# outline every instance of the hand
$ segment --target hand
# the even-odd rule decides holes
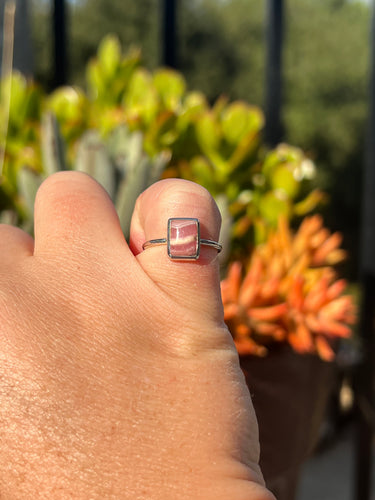
[[[264,488],[258,464],[259,450],[256,419],[231,338],[224,324],[220,296],[217,251],[203,246],[199,261],[179,262],[168,259],[165,245],[142,250],[145,240],[166,237],[167,218],[172,217],[196,217],[200,219],[202,238],[218,240],[220,216],[211,196],[200,186],[181,180],[166,180],[155,184],[140,196],[133,215],[129,247],[124,239],[114,207],[104,190],[88,176],[73,171],[52,175],[43,183],[37,195],[35,210],[35,241],[19,229],[4,225],[0,226],[0,493],[3,500],[39,499],[270,500],[274,497]]]

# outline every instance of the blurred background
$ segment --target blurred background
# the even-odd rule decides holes
[[[14,67],[35,80],[48,92],[66,84],[85,87],[87,62],[96,55],[101,40],[110,33],[117,36],[124,51],[135,47],[141,50],[142,65],[152,71],[165,64],[178,70],[185,78],[189,89],[203,92],[212,106],[223,95],[230,101],[241,100],[266,110],[273,84],[279,99],[277,142],[285,142],[301,148],[317,167],[313,185],[326,193],[323,204],[318,208],[331,232],[340,231],[343,236],[342,246],[350,256],[340,266],[340,273],[350,284],[353,295],[358,298],[361,288],[358,284],[362,279],[360,257],[362,199],[370,98],[371,62],[371,2],[363,0],[229,0],[179,0],[172,2],[157,0],[17,0],[14,54]],[[360,454],[371,477],[375,477],[370,461],[371,449],[364,449],[357,443],[353,428],[356,414],[352,379],[353,357],[350,353],[339,375],[340,379],[320,431],[321,436],[317,451],[303,469],[296,500],[369,500],[370,481],[363,477],[369,484],[355,496],[355,462]],[[269,67],[270,25],[272,18],[271,8],[278,9],[282,8],[281,37],[274,42],[280,47],[280,75],[271,72]],[[364,435],[371,441],[373,433],[368,427]]]

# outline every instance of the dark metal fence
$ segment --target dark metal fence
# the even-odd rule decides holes
[[[177,68],[177,9],[176,0],[163,0],[162,11],[163,15],[162,22],[162,63],[167,66]]]
[[[281,119],[282,87],[282,56],[283,34],[283,20],[284,0],[267,0],[267,18],[266,22],[267,30],[267,57],[265,81],[265,114],[266,118],[265,141],[272,146],[276,145],[282,138],[283,130]],[[65,0],[53,0],[54,66],[54,75],[53,82],[56,87],[66,83],[68,70],[66,49],[67,45],[66,28],[66,15]],[[178,0],[160,0],[161,20],[161,44],[162,64],[176,69],[178,65],[177,30],[177,18]]]
[[[266,22],[267,30],[267,54],[265,84],[266,91],[265,100],[265,115],[266,121],[265,140],[269,145],[274,146],[281,141],[283,133],[281,118],[282,88],[282,57],[283,35],[283,20],[284,0],[267,0],[267,18]]]
[[[54,44],[54,72],[53,85],[56,87],[63,85],[67,82],[67,47],[66,24],[67,24],[66,17],[66,11],[65,0],[53,0],[53,22]]]
[[[371,47],[369,94],[369,110],[364,169],[362,228],[360,267],[363,298],[361,312],[360,330],[362,339],[362,362],[359,367],[356,388],[356,394],[358,414],[358,431],[356,447],[355,492],[355,500],[370,500],[371,488],[372,439],[374,435],[375,425],[375,396],[374,392],[375,370],[375,0],[373,6],[370,43]]]

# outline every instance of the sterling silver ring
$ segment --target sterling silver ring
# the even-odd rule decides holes
[[[216,249],[219,253],[222,249],[222,246],[217,242],[212,240],[200,238],[200,224],[198,219],[194,218],[168,218],[167,234],[167,238],[153,239],[145,242],[142,247],[144,251],[152,246],[167,245],[167,252],[169,257],[174,260],[196,260],[199,258],[201,244]]]

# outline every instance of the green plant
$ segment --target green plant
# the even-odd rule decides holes
[[[284,144],[271,151],[267,150],[262,143],[263,114],[259,109],[244,102],[229,102],[222,97],[211,107],[202,93],[187,90],[182,74],[168,69],[158,69],[151,72],[142,67],[139,52],[133,49],[123,57],[119,42],[114,36],[107,36],[100,45],[97,55],[87,66],[87,91],[77,87],[62,87],[47,95],[33,83],[16,73],[1,83],[1,94],[8,95],[10,87],[11,102],[7,137],[2,137],[5,148],[4,170],[1,185],[3,203],[16,212],[20,224],[30,228],[32,224],[32,195],[41,179],[53,171],[65,168],[89,170],[100,178],[116,199],[108,171],[120,173],[124,180],[129,172],[116,162],[119,157],[117,150],[128,147],[119,138],[135,133],[139,139],[133,141],[155,167],[158,176],[166,166],[166,176],[177,176],[193,180],[205,186],[217,199],[231,226],[224,233],[229,253],[246,253],[256,244],[264,240],[269,230],[276,225],[277,214],[282,213],[289,218],[302,215],[313,209],[324,197],[318,190],[311,190],[310,181],[315,172],[315,167],[299,149]],[[104,167],[82,167],[79,152],[97,148],[99,152],[95,161]],[[140,167],[135,169],[141,179],[145,174]],[[59,151],[58,157],[50,151]]]
[[[163,170],[169,159],[168,152],[161,152],[152,159],[143,151],[142,142],[142,135],[139,131],[131,133],[125,126],[118,126],[104,142],[96,130],[87,131],[81,136],[71,169],[87,173],[97,180],[106,190],[111,197],[115,205],[125,237],[129,237],[131,215],[137,196],[153,183],[160,179]],[[66,170],[67,166],[64,147],[54,115],[49,113],[44,116],[42,126],[42,148],[43,164],[46,166],[42,172],[37,172],[27,168],[19,168],[18,173],[18,189],[27,211],[27,217],[19,224],[27,230],[32,232],[35,194],[43,179],[47,176],[55,172]]]

